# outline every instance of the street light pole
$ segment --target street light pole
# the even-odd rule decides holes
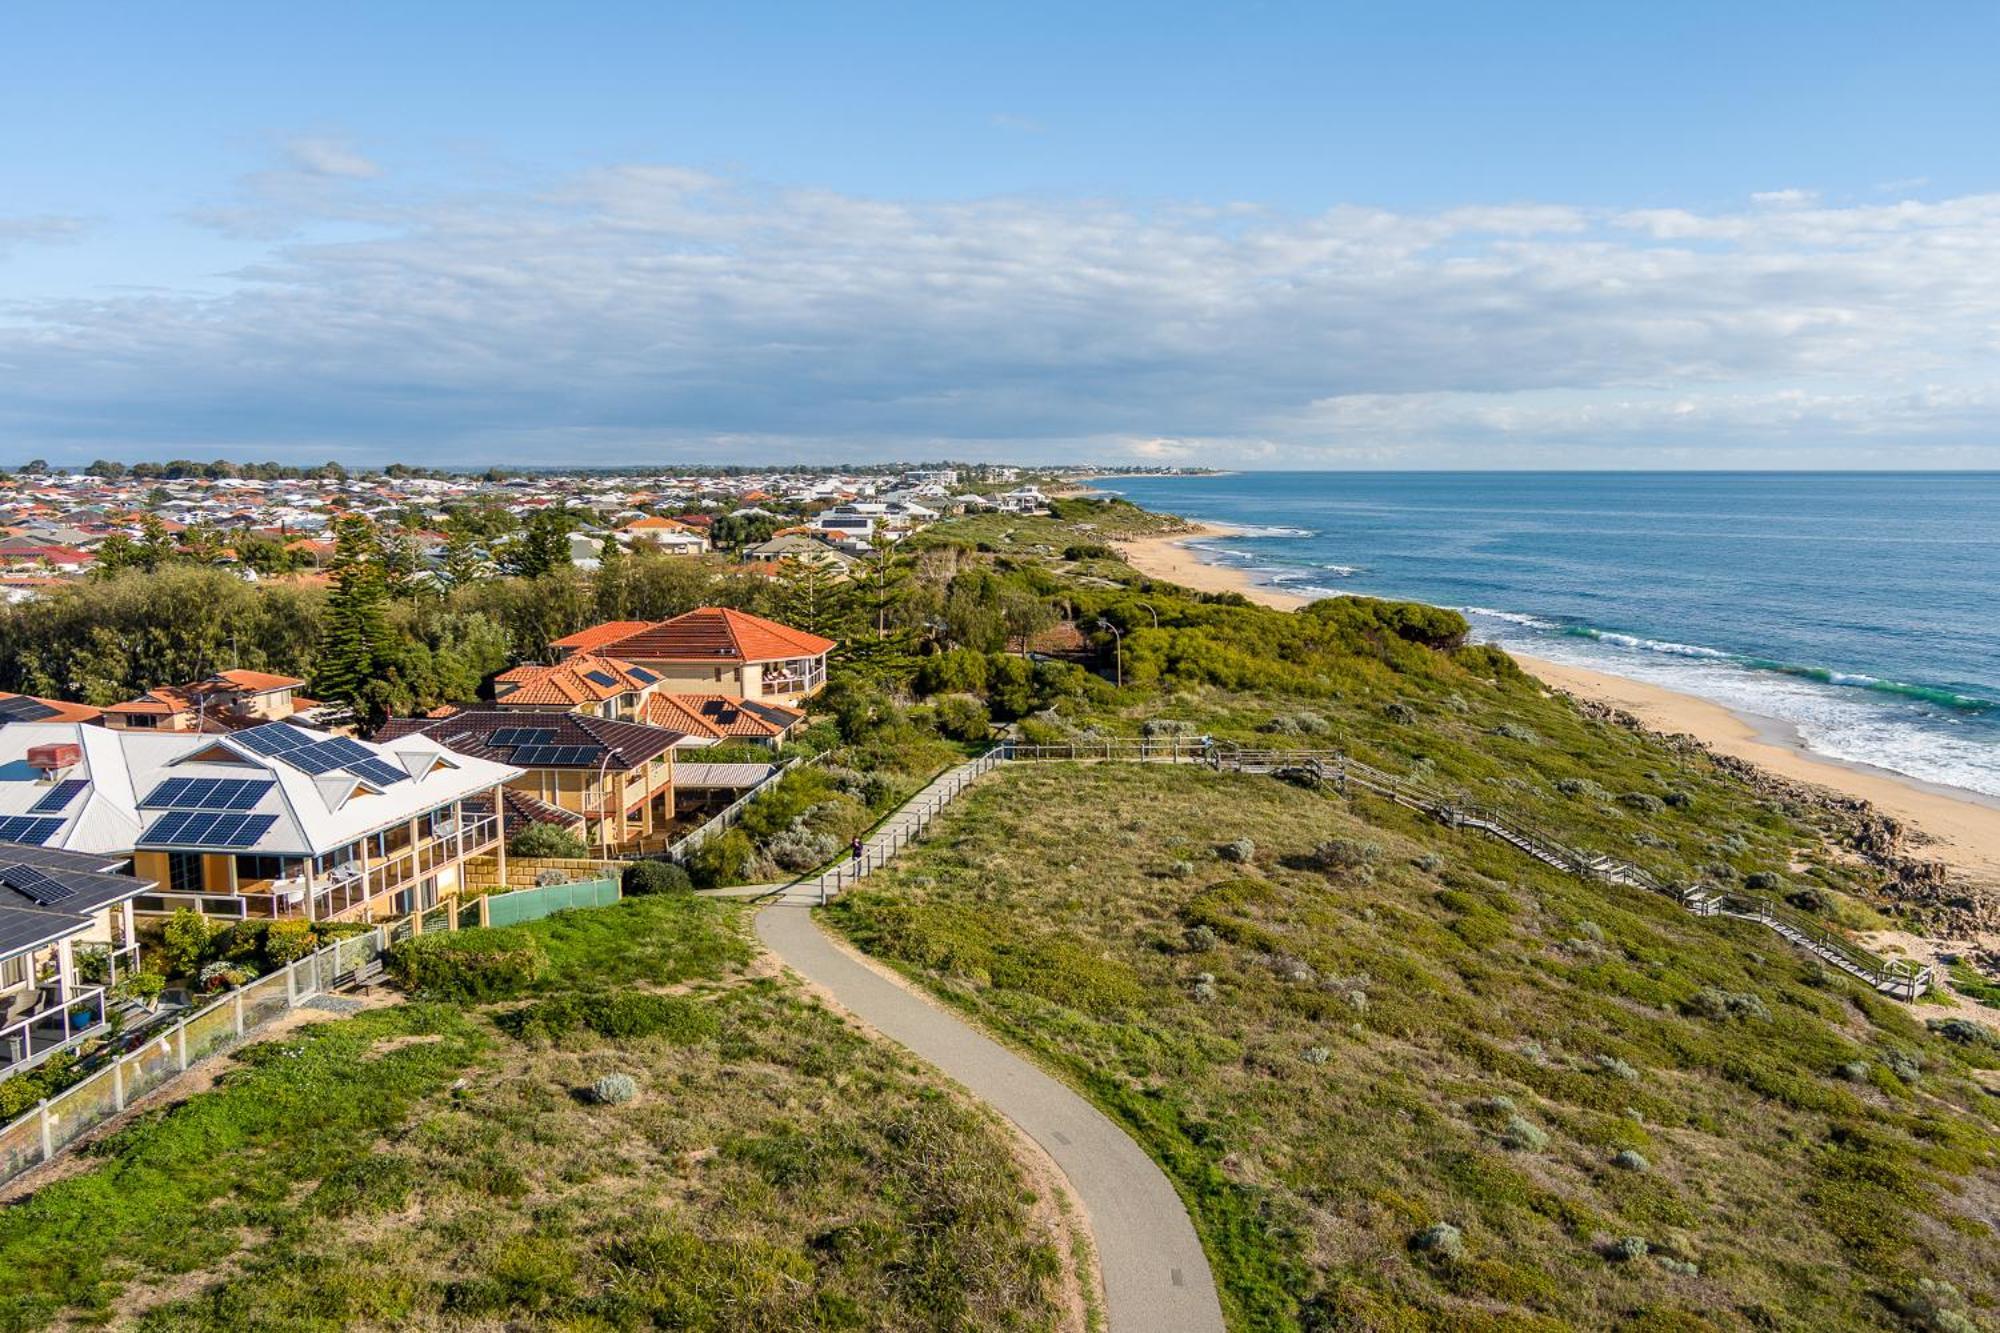
[[[1117,626],[1106,619],[1100,617],[1097,624],[1113,633],[1115,646],[1116,680],[1117,687],[1122,689],[1122,633]]]

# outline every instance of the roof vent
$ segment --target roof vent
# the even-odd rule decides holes
[[[30,766],[40,771],[45,778],[75,766],[81,762],[82,756],[81,748],[79,744],[66,742],[40,745],[31,747],[26,751],[25,759]]]

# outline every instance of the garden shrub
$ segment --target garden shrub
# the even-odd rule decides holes
[[[161,955],[169,976],[192,978],[199,970],[207,955],[216,930],[204,916],[188,908],[179,908],[163,923]]]
[[[590,1086],[590,1098],[593,1102],[604,1105],[619,1105],[631,1102],[638,1095],[638,1084],[632,1076],[622,1073],[613,1073],[598,1077]]]
[[[925,696],[956,693],[975,693],[986,689],[989,677],[989,664],[985,654],[971,649],[957,648],[923,658],[917,668],[914,685],[919,693]]]
[[[634,897],[687,892],[692,889],[692,881],[686,869],[672,862],[655,860],[642,860],[628,866],[623,874],[622,889],[623,895]]]
[[[740,829],[730,829],[717,836],[710,838],[688,856],[687,867],[693,882],[701,887],[716,887],[748,882],[757,863],[757,851],[749,836]]]
[[[588,846],[579,834],[560,824],[548,822],[531,823],[511,838],[508,849],[511,855],[528,858],[579,859],[586,857],[589,852]]]
[[[271,922],[263,935],[262,945],[264,960],[273,967],[281,967],[308,955],[319,947],[319,939],[309,922],[301,920],[279,920]]]
[[[518,927],[489,927],[423,934],[403,941],[390,948],[385,961],[391,978],[405,990],[432,998],[480,1001],[516,995],[546,974],[549,960],[539,936]]]

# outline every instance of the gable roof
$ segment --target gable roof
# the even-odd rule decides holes
[[[631,662],[666,661],[711,664],[718,662],[761,662],[824,654],[837,646],[834,641],[732,608],[702,607],[666,621],[648,624],[619,636],[598,640],[593,646]]]
[[[591,652],[605,644],[631,635],[650,626],[655,622],[622,620],[604,622],[597,625],[551,641],[550,647],[572,654]]]
[[[613,771],[627,771],[673,749],[687,734],[666,728],[563,711],[511,711],[494,709],[460,711],[447,716],[391,719],[376,733],[379,741],[420,735],[451,747],[454,751],[508,764],[518,769],[596,770],[607,765]],[[532,739],[521,739],[521,732],[533,733]]]
[[[0,727],[12,722],[95,722],[102,716],[102,710],[92,706],[28,695],[0,692]]]

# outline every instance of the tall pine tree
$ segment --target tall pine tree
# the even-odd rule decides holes
[[[371,690],[391,651],[391,634],[386,615],[388,595],[380,545],[372,524],[360,515],[348,515],[338,520],[332,570],[333,586],[320,645],[315,684],[320,697],[347,704],[359,715],[369,714]]]

